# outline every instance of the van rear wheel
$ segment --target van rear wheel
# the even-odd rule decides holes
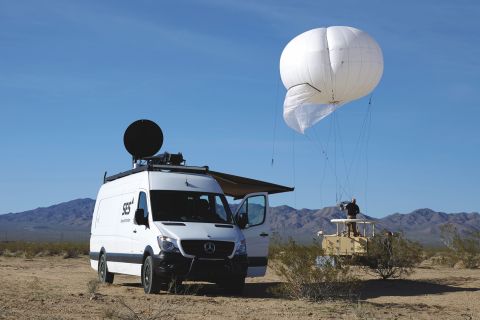
[[[99,260],[98,267],[98,277],[100,282],[103,283],[113,283],[114,278],[114,274],[108,271],[106,256],[104,253],[102,253]]]
[[[142,283],[144,288],[144,292],[148,294],[152,294],[159,293],[161,284],[159,280],[158,276],[155,275],[154,271],[153,258],[149,255],[145,260],[143,265],[142,268]]]

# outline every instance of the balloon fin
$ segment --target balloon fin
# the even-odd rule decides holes
[[[319,102],[324,100],[324,94],[308,84],[303,84],[290,88],[287,92],[284,103],[284,119],[287,125],[298,132],[303,134],[305,130],[309,128],[333,112],[345,103],[326,104]]]

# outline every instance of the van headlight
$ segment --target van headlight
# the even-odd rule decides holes
[[[246,255],[247,253],[246,241],[247,240],[243,239],[239,242],[239,244],[235,252],[235,255]]]
[[[161,251],[168,252],[172,252],[179,253],[179,247],[176,239],[174,239],[162,236],[157,238],[158,239],[158,243],[161,250]]]

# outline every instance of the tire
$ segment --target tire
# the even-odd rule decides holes
[[[102,253],[99,259],[98,268],[98,277],[100,282],[103,283],[109,283],[109,284],[113,283],[114,278],[114,274],[108,271],[106,255]]]
[[[142,284],[144,288],[144,292],[147,294],[155,294],[160,292],[160,285],[161,287],[160,279],[155,275],[154,270],[153,259],[151,256],[147,256],[142,266]]]
[[[225,292],[229,294],[240,295],[243,293],[245,285],[245,276],[237,276],[227,279],[226,279],[218,283],[220,287],[224,289]]]

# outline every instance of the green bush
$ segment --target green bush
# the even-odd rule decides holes
[[[453,265],[457,262],[462,261],[466,268],[476,268],[480,263],[480,231],[473,231],[460,234],[452,224],[445,224],[440,227],[442,240],[448,249],[449,257]]]
[[[367,255],[361,258],[363,264],[366,271],[382,278],[382,279],[397,278],[411,274],[415,265],[421,262],[423,254],[422,248],[418,243],[408,240],[400,233],[394,235],[385,231],[382,235],[377,235],[371,239],[368,243]]]
[[[285,281],[279,285],[277,292],[288,297],[296,299],[305,299],[315,301],[336,298],[347,298],[351,297],[358,283],[357,279],[352,275],[348,266],[336,266],[328,258],[323,265],[316,265],[316,259],[324,254],[319,244],[315,243],[311,245],[301,245],[290,239],[288,242],[282,245],[278,244],[275,246],[272,254],[272,269]]]
[[[7,256],[22,256],[29,259],[34,257],[51,256],[64,256],[64,258],[72,258],[77,257],[80,255],[89,255],[89,244],[87,243],[51,242],[33,242],[15,241],[13,242],[0,242],[0,255]]]

